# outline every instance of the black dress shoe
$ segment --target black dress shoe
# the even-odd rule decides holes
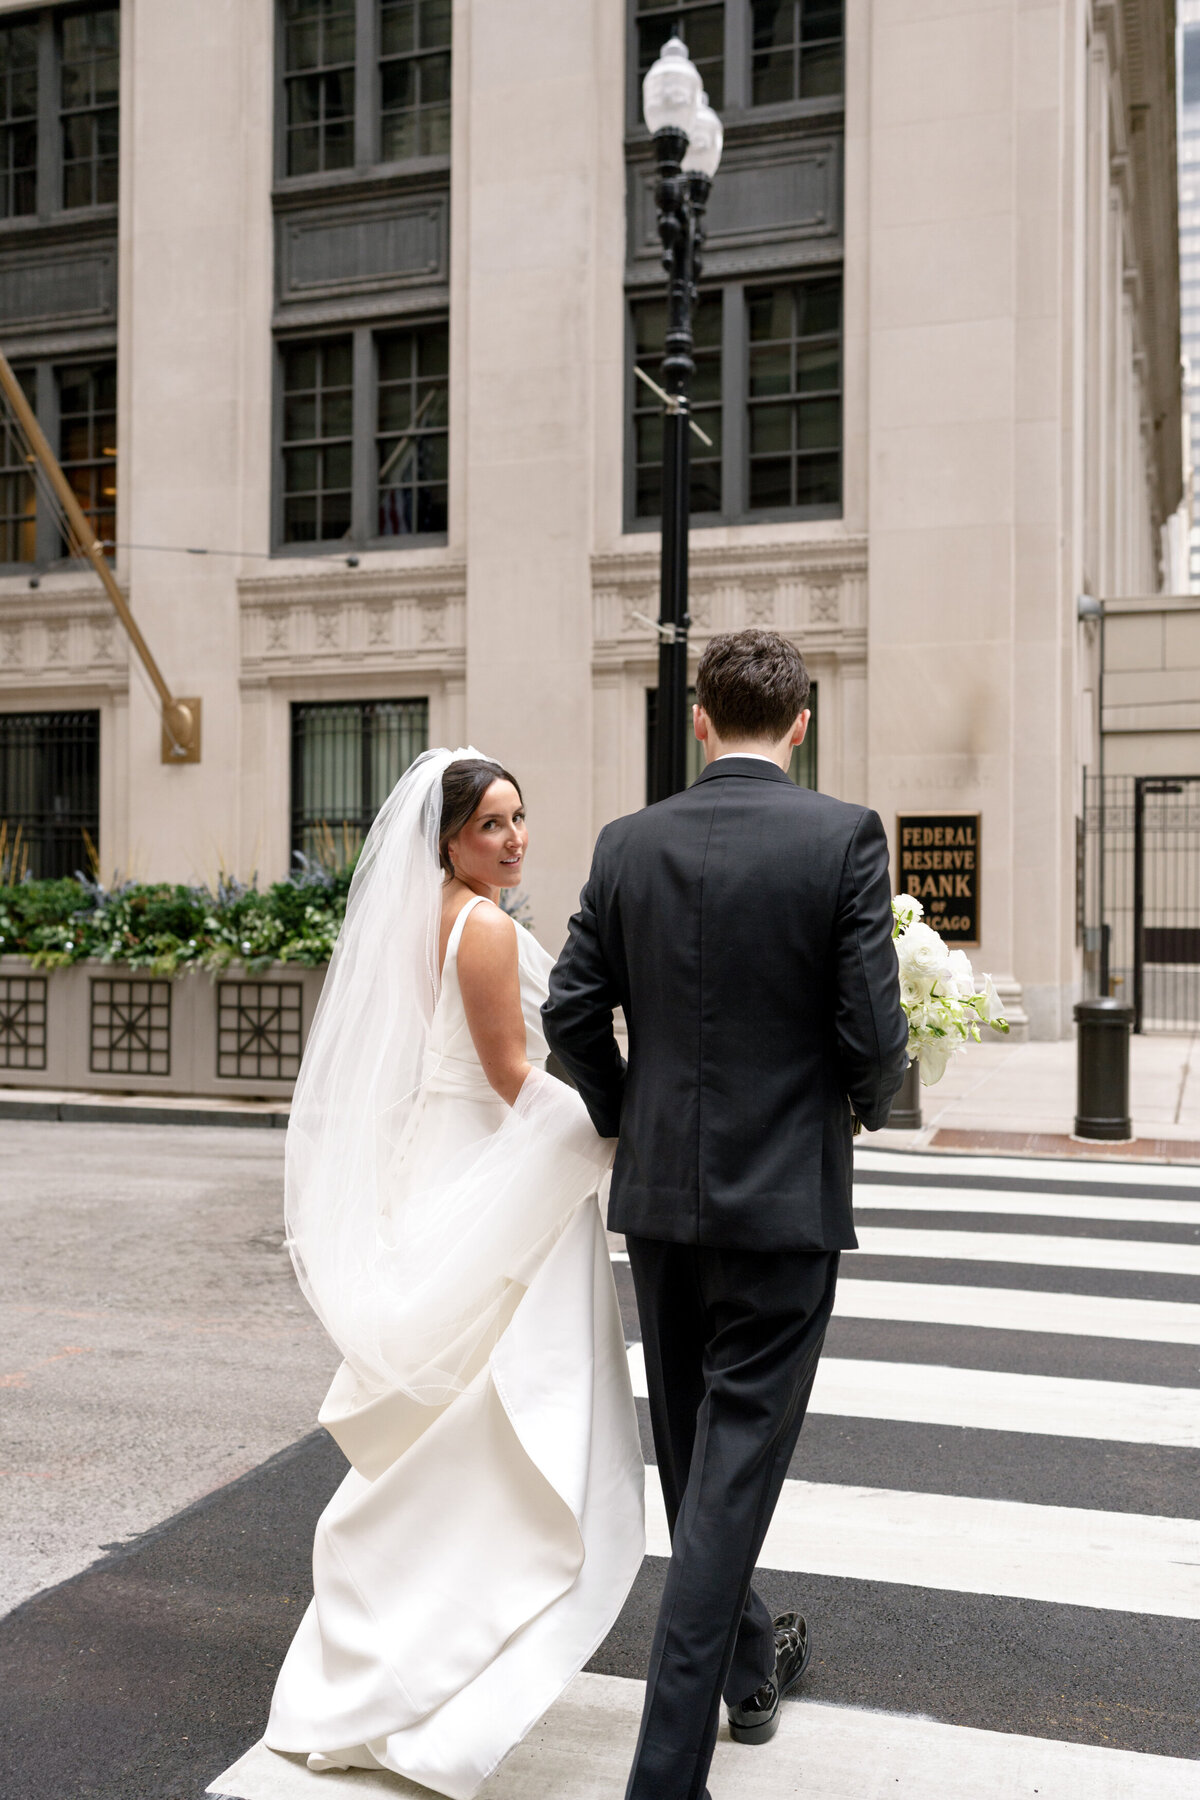
[[[776,1657],[775,1673],[748,1699],[728,1709],[730,1735],[736,1742],[754,1744],[764,1743],[774,1736],[778,1726],[782,1698],[799,1682],[811,1656],[811,1645],[805,1621],[798,1612],[788,1612],[774,1618]]]

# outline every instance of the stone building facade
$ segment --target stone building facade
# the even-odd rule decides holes
[[[69,561],[16,449],[6,452],[0,597],[0,810],[48,845],[47,808],[94,818],[103,869],[168,878],[285,873],[294,851],[337,853],[420,744],[471,740],[518,770],[531,808],[531,912],[547,945],[559,942],[601,824],[644,803],[657,570],[655,421],[632,372],[660,333],[651,146],[638,117],[638,74],[674,26],[686,37],[726,125],[726,154],[713,191],[698,327],[696,413],[714,441],[693,472],[693,647],[723,628],[770,623],[802,645],[818,687],[816,784],[884,815],[979,815],[978,952],[1037,1036],[1063,1034],[1084,967],[1076,904],[1076,819],[1098,729],[1095,633],[1077,619],[1077,595],[1160,592],[1162,531],[1181,483],[1173,17],[1162,0],[507,0],[136,0],[89,8],[0,2],[7,88],[0,230],[0,344],[30,387],[169,681],[204,701],[202,761],[172,768],[159,760],[159,712],[94,580]],[[87,795],[69,786],[54,719],[95,720]]]

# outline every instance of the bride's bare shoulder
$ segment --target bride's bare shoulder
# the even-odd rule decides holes
[[[507,956],[516,941],[516,924],[497,903],[485,898],[482,904],[473,907],[463,927],[460,943],[460,955],[469,946],[468,954],[478,958],[486,958],[496,955]]]

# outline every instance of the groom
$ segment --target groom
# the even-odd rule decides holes
[[[809,678],[798,650],[774,632],[748,631],[714,637],[699,664],[694,727],[708,765],[687,791],[605,827],[543,1010],[547,1041],[580,1090],[599,1134],[618,1138],[608,1225],[625,1234],[642,1326],[653,1435],[672,1543],[627,1800],[704,1800],[724,1693],[734,1739],[757,1744],[775,1733],[782,1694],[798,1680],[809,1656],[807,1629],[798,1612],[772,1619],[750,1582],[801,1428],[834,1298],[839,1250],[856,1245],[851,1215],[852,1114],[871,1130],[884,1125],[906,1064],[906,1034],[893,947],[886,835],[876,813],[794,786],[785,770],[808,725]],[[622,1006],[629,1031],[628,1066],[613,1035],[613,1007]]]

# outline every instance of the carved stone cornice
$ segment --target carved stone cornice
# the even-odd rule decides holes
[[[54,591],[25,589],[6,594],[0,589],[0,691],[26,690],[34,686],[102,686],[119,692],[128,688],[128,645],[108,599],[96,584]]]
[[[243,679],[282,678],[320,674],[402,670],[459,671],[465,664],[465,565],[446,564],[414,569],[333,570],[316,574],[281,573],[239,581]]]
[[[698,653],[712,633],[762,624],[795,641],[807,654],[860,662],[866,654],[867,539],[849,537],[798,543],[706,547],[694,544],[690,564],[691,643]],[[644,550],[615,552],[592,558],[594,666],[599,669],[652,660],[657,652],[654,633],[644,621],[656,618],[658,607],[659,553],[655,539]]]

